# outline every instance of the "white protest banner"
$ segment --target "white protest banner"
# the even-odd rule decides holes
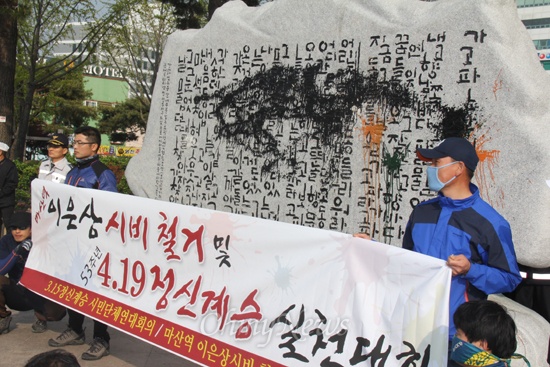
[[[32,184],[33,246],[22,281],[25,286],[50,299],[162,348],[206,366],[364,366],[368,365],[403,366],[446,366],[448,319],[448,299],[451,273],[443,261],[387,245],[355,238],[351,235],[131,196],[34,180]]]

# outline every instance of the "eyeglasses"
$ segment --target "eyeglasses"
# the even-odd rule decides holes
[[[64,148],[64,146],[60,145],[48,144],[47,147],[47,149],[51,149]]]
[[[74,146],[83,145],[87,145],[94,144],[96,143],[90,142],[74,141],[72,145]]]
[[[15,230],[25,230],[29,228],[29,226],[12,226],[11,225],[10,230],[14,231]]]

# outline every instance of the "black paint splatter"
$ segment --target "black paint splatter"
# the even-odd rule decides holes
[[[467,102],[461,106],[457,107],[441,106],[439,111],[441,120],[440,124],[436,125],[435,128],[436,137],[439,141],[449,137],[459,137],[468,138],[478,123],[476,115],[479,111],[473,106]]]
[[[276,66],[223,88],[212,95],[205,95],[198,97],[198,102],[202,100],[214,101],[214,115],[218,121],[217,138],[224,140],[230,145],[241,148],[264,160],[261,173],[280,172],[283,167],[290,168],[290,175],[300,162],[296,152],[306,139],[323,149],[325,168],[330,179],[337,171],[342,143],[351,136],[350,131],[355,123],[352,106],[360,106],[366,102],[386,108],[389,115],[396,116],[405,108],[411,108],[413,104],[413,93],[398,82],[380,79],[377,70],[365,74],[353,69],[341,69],[333,73],[323,72],[320,65],[314,65],[303,69],[291,66]],[[289,143],[283,144],[277,133],[285,123],[285,131],[290,131],[288,123],[300,127],[289,137]]]

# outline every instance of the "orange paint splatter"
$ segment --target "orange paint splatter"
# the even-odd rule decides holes
[[[381,114],[381,110],[380,108],[375,112],[364,114],[360,109],[356,115],[361,122],[360,129],[360,135],[364,140],[363,148],[365,167],[365,176],[364,180],[370,184],[365,186],[365,196],[366,200],[365,204],[366,214],[365,222],[367,228],[366,233],[374,237],[379,229],[383,228],[382,219],[379,210],[374,208],[380,208],[381,200],[381,190],[368,191],[368,187],[373,187],[377,188],[381,186],[381,176],[380,171],[382,151],[381,145],[386,127],[385,121]]]
[[[489,150],[483,149],[484,145],[491,140],[484,132],[476,138],[475,141],[476,152],[480,161],[475,172],[475,177],[482,196],[488,203],[495,207],[503,207],[504,200],[503,202],[504,195],[502,189],[497,189],[496,194],[491,197],[489,193],[494,185],[495,178],[494,173],[494,168],[498,161],[500,150]],[[478,130],[477,126],[471,136]]]
[[[377,114],[373,113],[368,115],[367,119],[361,118],[362,123],[362,127],[361,127],[363,135],[369,144],[371,148],[380,148],[380,147],[385,129],[386,128],[384,122]]]
[[[495,98],[495,101],[497,98],[497,92],[502,89],[504,88],[504,82],[501,77],[502,69],[501,69],[498,74],[493,84],[493,94]]]

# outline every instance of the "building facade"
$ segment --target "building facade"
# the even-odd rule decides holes
[[[113,106],[131,97],[131,89],[129,85],[117,69],[110,67],[101,65],[102,54],[100,50],[98,53],[90,57],[88,65],[84,66],[83,71],[85,88],[93,93],[90,99],[84,102],[87,106],[97,108],[103,106]],[[105,155],[114,155],[131,156],[137,154],[141,148],[143,141],[143,136],[139,136],[138,140],[129,142],[113,141],[111,136],[103,134],[101,143],[100,154]],[[72,29],[71,35],[57,44],[53,51],[53,57],[60,57],[80,52],[81,43],[87,32],[85,28],[86,24],[82,23],[71,23]],[[90,126],[96,126],[97,122],[92,120]],[[81,57],[87,57],[86,52]]]
[[[550,0],[516,0],[519,16],[532,38],[540,61],[545,70],[550,73]]]

